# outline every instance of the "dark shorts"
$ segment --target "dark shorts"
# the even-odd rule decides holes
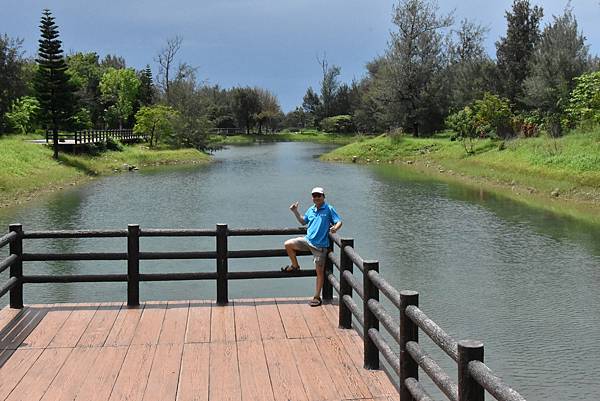
[[[315,264],[319,266],[324,266],[327,256],[328,252],[328,248],[322,248],[316,247],[311,244],[307,241],[305,237],[299,237],[288,240],[288,244],[290,242],[295,250],[304,251],[310,251],[313,255],[313,259]]]

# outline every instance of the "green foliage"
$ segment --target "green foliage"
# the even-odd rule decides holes
[[[562,114],[566,105],[570,94],[575,84],[574,78],[582,74],[588,68],[588,48],[585,44],[585,37],[578,30],[577,22],[570,8],[567,8],[562,16],[554,18],[553,23],[546,26],[543,31],[532,58],[531,73],[524,81],[525,95],[525,101],[530,107],[534,107],[544,114]]]
[[[354,127],[352,116],[348,115],[337,115],[339,116],[328,117],[322,120],[320,124],[322,130],[326,132],[333,133],[350,133],[355,132],[355,125]]]
[[[144,106],[136,113],[135,118],[136,122],[134,128],[134,133],[144,134],[148,135],[150,148],[157,145],[159,141],[166,137],[167,138],[173,135],[175,131],[176,118],[178,117],[179,113],[171,107],[162,105],[156,105],[152,106]]]
[[[255,122],[255,117],[261,110],[259,95],[253,88],[248,87],[244,88],[233,88],[233,99],[232,110],[240,127],[245,127],[248,135]]]
[[[9,112],[11,106],[16,99],[25,95],[27,91],[26,84],[23,74],[23,69],[26,64],[21,50],[23,39],[12,39],[5,34],[0,36],[0,134],[8,130],[9,124],[5,117],[5,113]]]
[[[114,138],[110,137],[108,137],[106,141],[106,149],[112,151],[119,151],[119,152],[124,150],[124,145],[118,140]]]
[[[40,106],[40,119],[51,127],[54,132],[58,132],[59,128],[67,127],[74,112],[75,99],[73,86],[70,82],[70,76],[66,73],[67,69],[61,46],[58,29],[49,10],[45,8],[41,21],[41,36],[37,60],[38,66],[35,82],[35,88]]]
[[[566,112],[568,117],[568,122],[572,124],[579,124],[587,122],[591,122],[595,124],[600,123],[600,71],[588,73],[575,78],[576,85],[571,94]]]
[[[76,95],[80,108],[75,117],[74,128],[79,129],[96,126],[100,125],[104,107],[103,106],[101,100],[99,85],[103,70],[99,63],[99,56],[94,52],[85,53],[77,52],[67,56],[66,61],[68,67],[67,72],[69,74],[72,85],[76,87]],[[83,117],[85,113],[88,117]]]
[[[107,114],[117,117],[119,124],[119,128],[122,128],[123,122],[127,120],[133,111],[134,103],[136,99],[140,85],[140,81],[134,70],[129,68],[117,69],[110,67],[104,74],[101,79],[99,87],[102,94],[102,98],[108,105]]]
[[[506,11],[507,27],[506,36],[501,38],[496,44],[497,50],[497,63],[502,94],[514,103],[521,102],[523,95],[523,83],[530,71],[530,65],[534,50],[540,36],[539,24],[543,14],[543,9],[537,6],[531,7],[529,0],[513,0],[512,11]]]
[[[12,126],[18,130],[22,135],[32,131],[35,121],[36,115],[39,111],[40,107],[38,100],[33,97],[26,96],[18,99],[11,107],[11,111],[6,113],[6,118],[10,124]]]

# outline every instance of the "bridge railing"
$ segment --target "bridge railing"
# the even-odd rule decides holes
[[[67,140],[72,140],[75,145],[80,144],[94,143],[106,141],[109,138],[115,139],[124,142],[128,142],[141,140],[146,141],[148,136],[145,134],[134,133],[132,129],[120,129],[98,130],[89,130],[82,130],[70,133],[58,133],[58,138],[59,142],[63,142]],[[51,143],[53,139],[53,134],[46,130],[46,142]]]
[[[326,276],[331,286],[339,295],[339,327],[352,328],[353,316],[362,328],[364,345],[364,366],[368,369],[380,369],[380,355],[382,355],[398,376],[400,399],[404,401],[423,401],[432,399],[419,380],[419,367],[423,370],[443,393],[452,401],[484,401],[486,391],[499,401],[525,401],[522,396],[507,385],[483,363],[484,343],[471,340],[456,341],[446,333],[418,307],[418,293],[414,291],[398,291],[383,278],[379,272],[379,262],[374,260],[363,260],[355,250],[353,239],[341,238],[335,234],[331,234],[332,241],[341,249],[339,257],[330,252],[326,269]],[[418,340],[419,329],[429,336],[433,341],[457,363],[458,371],[457,383],[453,382],[449,375],[423,350]],[[399,322],[388,312],[380,301],[380,294],[384,294],[398,311]],[[380,324],[400,347],[400,354],[396,355],[382,334]],[[362,286],[353,273],[354,265],[362,272]],[[362,300],[362,310],[353,298],[353,290]],[[339,272],[339,281],[333,271],[334,265]]]
[[[216,280],[217,304],[228,304],[228,280],[236,279],[284,278],[316,276],[315,270],[299,270],[294,272],[268,271],[228,272],[229,258],[287,257],[285,249],[228,250],[228,238],[233,236],[292,235],[306,233],[305,228],[243,229],[230,229],[224,224],[218,224],[215,229],[141,229],[139,225],[128,225],[127,230],[93,230],[37,231],[24,232],[20,224],[11,224],[8,233],[0,238],[0,248],[9,245],[9,256],[0,262],[0,273],[10,268],[9,280],[0,288],[0,297],[10,291],[10,308],[23,308],[23,285],[28,283],[127,282],[127,306],[139,306],[139,282],[144,281],[202,280]],[[333,289],[339,294],[339,328],[351,329],[355,321],[362,328],[364,347],[364,367],[368,369],[381,369],[380,354],[393,369],[392,378],[396,376],[402,401],[432,400],[419,380],[420,367],[451,401],[484,401],[485,390],[499,401],[522,401],[523,397],[507,385],[483,363],[483,343],[471,340],[457,341],[448,335],[418,307],[418,293],[413,291],[398,291],[379,274],[379,262],[374,260],[365,260],[354,250],[354,240],[330,234],[333,243],[340,248],[339,256],[330,251],[325,267],[326,279],[322,294],[325,301],[333,299]],[[29,239],[84,238],[107,238],[112,237],[127,238],[127,252],[33,253],[23,253],[23,241]],[[23,261],[127,260],[127,274],[50,275],[24,275]],[[140,237],[216,237],[216,246],[214,251],[145,252],[140,250]],[[163,260],[186,259],[215,259],[216,272],[140,273],[140,260]],[[419,329],[426,334],[457,363],[458,371],[457,383],[423,350],[419,342]],[[387,297],[397,312],[398,320],[386,310],[380,299],[381,294]],[[396,354],[384,336],[381,328],[400,346],[400,355]],[[362,284],[354,275],[354,265],[362,272]],[[362,301],[361,307],[353,300],[354,291]],[[339,272],[339,280],[334,273],[334,266]],[[298,255],[310,255],[310,252],[299,252]]]

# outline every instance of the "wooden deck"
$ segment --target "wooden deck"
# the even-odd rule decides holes
[[[148,302],[138,308],[128,308],[120,303],[32,305],[18,311],[5,308],[0,311],[0,401],[96,400],[182,401],[193,400],[364,400],[399,401],[399,395],[383,371],[369,371],[362,368],[362,340],[354,330],[337,330],[337,305],[309,308],[306,299],[258,299],[233,301],[227,306],[217,306],[208,301]]]

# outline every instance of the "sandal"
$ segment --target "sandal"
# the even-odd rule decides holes
[[[289,273],[294,272],[300,270],[300,268],[299,266],[287,265],[281,268],[282,273],[283,272],[285,272]]]
[[[322,303],[322,301],[320,297],[314,297],[309,303],[310,306],[312,307],[316,307],[321,305]]]

